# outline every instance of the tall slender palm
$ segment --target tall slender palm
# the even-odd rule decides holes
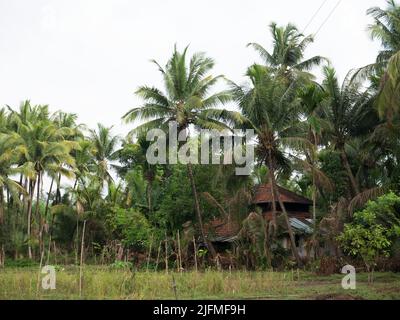
[[[382,9],[379,7],[372,7],[367,12],[374,20],[373,24],[369,25],[369,30],[372,38],[381,41],[382,48],[377,57],[375,63],[360,69],[360,76],[370,75],[371,79],[380,79],[379,83],[379,87],[372,82],[371,89],[376,89],[377,93],[377,105],[379,113],[381,117],[385,116],[388,120],[388,124],[391,125],[394,116],[400,112],[399,87],[400,79],[399,75],[400,51],[400,5],[393,0],[387,0],[387,9]]]
[[[287,91],[287,85],[279,76],[275,76],[271,70],[264,66],[254,65],[247,70],[247,75],[251,82],[251,87],[244,87],[231,83],[233,93],[243,114],[248,120],[250,127],[254,129],[257,135],[257,153],[260,163],[264,163],[268,167],[269,179],[271,186],[273,224],[276,229],[276,224],[277,202],[278,202],[286,223],[287,230],[290,238],[293,255],[299,265],[301,264],[300,257],[297,250],[294,236],[285,206],[280,196],[275,176],[279,170],[287,170],[290,164],[289,160],[285,151],[285,146],[292,145],[309,144],[307,140],[299,137],[294,137],[298,120],[298,104],[294,95],[296,91],[290,90],[283,99],[283,93]]]
[[[383,76],[381,82],[380,89],[377,95],[377,104],[378,112],[381,118],[386,118],[390,126],[392,126],[394,119],[400,115],[400,51],[399,51],[391,57],[388,62],[385,74]]]
[[[371,114],[375,113],[372,107],[370,94],[366,91],[362,91],[362,82],[353,76],[351,71],[347,76],[340,87],[334,68],[328,67],[323,68],[324,78],[322,85],[325,95],[323,103],[323,113],[322,118],[326,120],[327,126],[324,131],[324,136],[329,140],[328,144],[340,153],[341,162],[348,176],[353,195],[360,194],[360,186],[351,168],[346,149],[351,138],[371,130],[370,122],[366,121]]]
[[[12,179],[13,175],[20,173],[20,171],[17,164],[21,156],[24,154],[25,150],[24,146],[20,144],[20,140],[18,134],[14,133],[0,133],[0,226],[4,221],[4,192],[5,190],[12,195],[13,195],[14,199],[18,199],[17,193],[24,193],[25,191],[21,185],[16,181]]]
[[[97,129],[98,130],[90,130],[90,139],[93,145],[94,149],[94,156],[96,163],[98,171],[99,177],[101,180],[102,185],[104,181],[110,184],[113,180],[110,169],[110,163],[114,158],[117,145],[119,141],[119,137],[112,134],[112,127],[106,127],[99,123]]]
[[[298,94],[301,101],[303,115],[305,119],[304,123],[305,127],[304,133],[308,140],[312,143],[313,147],[312,149],[305,152],[307,162],[311,170],[312,180],[312,190],[313,212],[313,216],[314,224],[316,224],[316,204],[317,182],[317,172],[320,178],[324,173],[318,172],[317,165],[317,159],[318,147],[321,137],[323,122],[320,116],[324,92],[320,86],[316,83],[312,83],[307,86],[300,89]],[[324,179],[326,182],[327,178]]]
[[[280,27],[274,22],[269,26],[273,42],[273,48],[272,52],[268,51],[264,47],[257,43],[249,43],[248,45],[255,49],[260,55],[267,67],[274,71],[275,74],[283,77],[290,81],[297,79],[309,79],[314,77],[308,72],[312,67],[319,65],[323,61],[327,59],[320,56],[315,56],[308,59],[304,60],[304,53],[308,45],[312,43],[314,39],[312,35],[304,36],[293,24],[289,24],[284,27]]]
[[[145,86],[140,87],[135,93],[144,100],[144,104],[140,107],[132,109],[124,115],[124,119],[129,122],[139,119],[147,120],[147,122],[137,127],[135,131],[145,131],[152,128],[158,128],[167,129],[169,121],[176,121],[179,131],[185,130],[188,138],[189,125],[193,125],[198,128],[221,129],[226,129],[227,125],[221,120],[241,120],[239,113],[222,109],[215,109],[217,105],[227,103],[231,97],[228,91],[222,91],[211,94],[209,93],[222,75],[214,77],[208,74],[214,66],[214,60],[207,57],[202,53],[195,53],[187,64],[187,46],[181,53],[175,48],[173,54],[164,68],[154,61],[162,75],[165,88],[164,92],[158,88]],[[193,174],[192,164],[189,162],[187,166],[189,178],[191,182],[198,222],[204,243],[207,243],[212,255],[216,256],[215,250],[205,235],[203,220]]]
[[[48,106],[31,106],[28,101],[21,105],[19,112],[10,109],[10,126],[19,136],[22,144],[26,150],[21,160],[25,168],[31,168],[33,171],[33,175],[27,177],[28,193],[27,218],[28,256],[32,259],[31,238],[31,229],[33,200],[36,190],[36,216],[39,216],[39,209],[40,195],[42,188],[44,175],[48,166],[54,166],[55,163],[58,166],[64,165],[68,167],[74,167],[74,160],[71,155],[71,151],[74,147],[74,143],[63,138],[70,133],[63,128],[57,128],[49,119]]]
[[[67,144],[70,143],[72,146],[71,154],[75,160],[75,168],[67,168],[61,164],[54,164],[47,170],[52,179],[51,181],[50,188],[46,205],[45,216],[47,215],[48,203],[54,181],[56,181],[57,188],[56,189],[56,203],[60,203],[61,199],[60,189],[62,176],[69,178],[73,177],[76,166],[76,151],[80,149],[80,145],[78,139],[83,138],[83,135],[81,131],[83,125],[77,125],[76,121],[78,116],[76,114],[61,112],[63,111],[58,111],[52,115],[51,120],[54,125],[63,133],[62,141]]]

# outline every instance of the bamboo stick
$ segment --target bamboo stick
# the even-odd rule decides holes
[[[83,262],[84,244],[84,238],[85,234],[86,220],[84,220],[83,228],[82,233],[81,247],[80,258],[80,268],[79,285],[79,293],[80,297],[82,296],[82,292],[83,268]]]
[[[159,245],[158,250],[156,262],[155,271],[159,270],[158,269],[158,265],[159,263],[160,253],[162,244],[162,240],[161,240]]]
[[[178,271],[181,272],[182,272],[182,262],[181,247],[180,238],[180,234],[179,229],[177,233],[178,250]]]
[[[153,236],[152,234],[149,248],[148,258],[147,261],[146,272],[148,272],[150,260],[152,250]]]
[[[197,255],[197,250],[195,238],[193,235],[194,252],[195,268],[196,273],[198,270]]]
[[[167,240],[167,236],[165,232],[165,268],[167,275],[168,273],[168,251],[167,244],[168,246]]]

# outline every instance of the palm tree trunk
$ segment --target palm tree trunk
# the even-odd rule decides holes
[[[3,187],[0,187],[0,227],[4,222],[4,200]]]
[[[344,149],[341,149],[340,151],[340,155],[342,163],[346,171],[348,176],[353,190],[354,196],[360,193],[360,191],[358,185],[354,176],[351,169],[347,156]]]
[[[27,229],[28,249],[28,255],[29,259],[33,259],[31,244],[31,230],[32,210],[32,206],[35,188],[36,184],[36,180],[33,180],[33,181],[29,179],[29,193],[27,211]]]
[[[78,180],[80,178],[76,177],[73,187],[73,191],[75,191],[77,186]]]
[[[273,235],[275,235],[277,227],[277,215],[276,201],[275,192],[274,192],[272,187],[271,187],[272,209],[272,219],[273,231]],[[268,170],[269,180],[272,186],[272,183],[274,179],[274,174],[272,169],[272,158],[270,154],[267,165],[268,167]]]
[[[315,170],[314,165],[315,167],[315,154],[313,154],[312,167],[312,181],[313,185],[312,190],[312,199],[313,205],[312,203],[313,210],[312,214],[313,214],[313,252],[314,258],[318,257],[317,256],[317,248],[316,244],[317,230],[316,210],[316,185]]]
[[[152,182],[150,181],[148,181],[147,188],[146,193],[147,191],[147,198],[148,204],[149,216],[153,215],[152,214]]]
[[[270,150],[269,152],[269,169],[272,173],[271,175],[270,173],[271,181],[272,193],[275,195],[274,198],[277,198],[283,214],[285,221],[290,240],[291,244],[291,248],[293,255],[294,256],[299,267],[301,266],[301,260],[296,247],[295,239],[290,223],[286,209],[284,204],[280,196],[280,195],[273,170],[272,157]],[[272,200],[275,202],[275,199]]]
[[[42,257],[42,233],[42,224],[43,226],[42,218],[40,212],[40,201],[41,181],[41,172],[38,172],[37,189],[35,214],[35,216],[38,220],[39,224],[39,256]]]
[[[8,187],[6,190],[6,196],[7,206],[9,210],[11,207],[11,203],[13,199],[11,193],[10,195],[10,191]]]
[[[25,187],[26,187],[26,184],[23,184],[23,175],[21,172],[19,182],[20,186]],[[19,200],[21,200],[21,196],[23,196],[23,194],[20,190],[18,196]]]
[[[60,191],[61,177],[61,173],[59,173],[58,178],[57,184],[56,197],[56,202],[57,204],[61,203],[61,195]]]
[[[46,203],[44,217],[45,215],[45,220],[47,217],[47,215],[49,207],[49,203],[52,190],[54,182],[54,176],[51,181],[47,198]]]
[[[206,237],[204,228],[203,223],[202,215],[199,203],[198,195],[197,192],[194,179],[193,172],[192,164],[189,162],[187,165],[188,173],[191,184],[194,200],[195,204],[195,208],[201,233],[203,242],[206,244],[210,251],[213,258],[214,260],[217,256],[217,255],[214,247],[210,241]]]
[[[313,213],[314,229],[316,226],[316,181],[315,172],[316,158],[316,154],[318,149],[316,133],[313,129],[312,132],[314,139],[314,148],[312,156],[312,174],[313,192],[312,196],[313,206]]]

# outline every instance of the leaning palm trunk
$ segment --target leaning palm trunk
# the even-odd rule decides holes
[[[203,242],[205,243],[210,250],[210,251],[213,258],[214,260],[217,256],[215,249],[211,242],[208,239],[205,234],[201,210],[200,208],[198,196],[196,188],[193,173],[192,163],[191,165],[190,161],[187,165],[188,173],[191,184],[194,200],[195,204],[195,208],[197,215],[198,221]]]
[[[273,203],[274,203],[276,198],[277,198],[283,214],[285,221],[290,240],[291,244],[291,248],[293,255],[295,258],[298,265],[299,266],[301,266],[301,260],[296,246],[295,239],[290,223],[288,215],[284,204],[280,196],[280,195],[275,178],[273,170],[272,158],[270,155],[268,164],[269,168],[269,171],[273,174],[270,174],[271,180],[272,193]]]
[[[46,201],[45,211],[44,213],[45,219],[47,219],[47,215],[49,207],[50,198],[54,182],[54,176],[51,181],[51,183],[49,189],[48,195]]]
[[[342,163],[346,171],[350,181],[354,194],[355,195],[359,194],[360,192],[358,185],[354,176],[351,169],[347,156],[344,150],[342,150],[344,149],[340,150],[340,155]]]
[[[273,236],[275,236],[277,227],[277,218],[276,214],[277,212],[276,203],[275,192],[273,192],[271,193],[272,199],[272,227],[273,231],[272,232]],[[273,170],[269,169],[272,167],[272,159],[269,159],[268,165],[270,163],[271,163],[271,167],[270,165],[268,171],[270,181],[272,182],[274,180],[274,176]]]

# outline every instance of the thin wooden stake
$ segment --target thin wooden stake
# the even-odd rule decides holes
[[[198,269],[197,256],[197,250],[195,238],[193,235],[194,252],[195,266],[195,270],[197,273]]]
[[[54,255],[55,264],[57,265],[57,252],[56,243],[57,242],[53,241]]]
[[[150,260],[152,250],[153,236],[152,234],[149,248],[149,252],[147,261],[146,272],[148,272]]]
[[[38,275],[37,278],[37,296],[39,295],[40,285],[40,278],[42,267],[43,259],[44,255],[44,251],[42,251],[41,256],[40,262]]]
[[[75,261],[76,266],[78,264],[78,260],[79,244],[79,217],[77,214],[77,218],[76,223],[77,221],[76,228],[76,244]]]
[[[181,249],[180,238],[180,234],[179,229],[177,233],[178,250],[178,271],[181,272],[182,272],[182,262]]]
[[[49,242],[47,256],[46,264],[49,264],[50,259],[51,247],[51,243],[52,239],[51,238],[51,233],[49,237]]]
[[[84,238],[85,234],[86,220],[84,220],[83,228],[82,233],[81,247],[80,260],[80,269],[79,286],[79,293],[80,297],[82,296],[82,292],[83,268],[83,262],[84,244]]]
[[[165,233],[165,268],[167,275],[168,273],[168,251],[167,244],[168,246],[167,240],[167,236]]]
[[[162,243],[162,242],[161,240],[158,248],[158,250],[156,262],[155,271],[157,271],[159,262],[160,254]]]

